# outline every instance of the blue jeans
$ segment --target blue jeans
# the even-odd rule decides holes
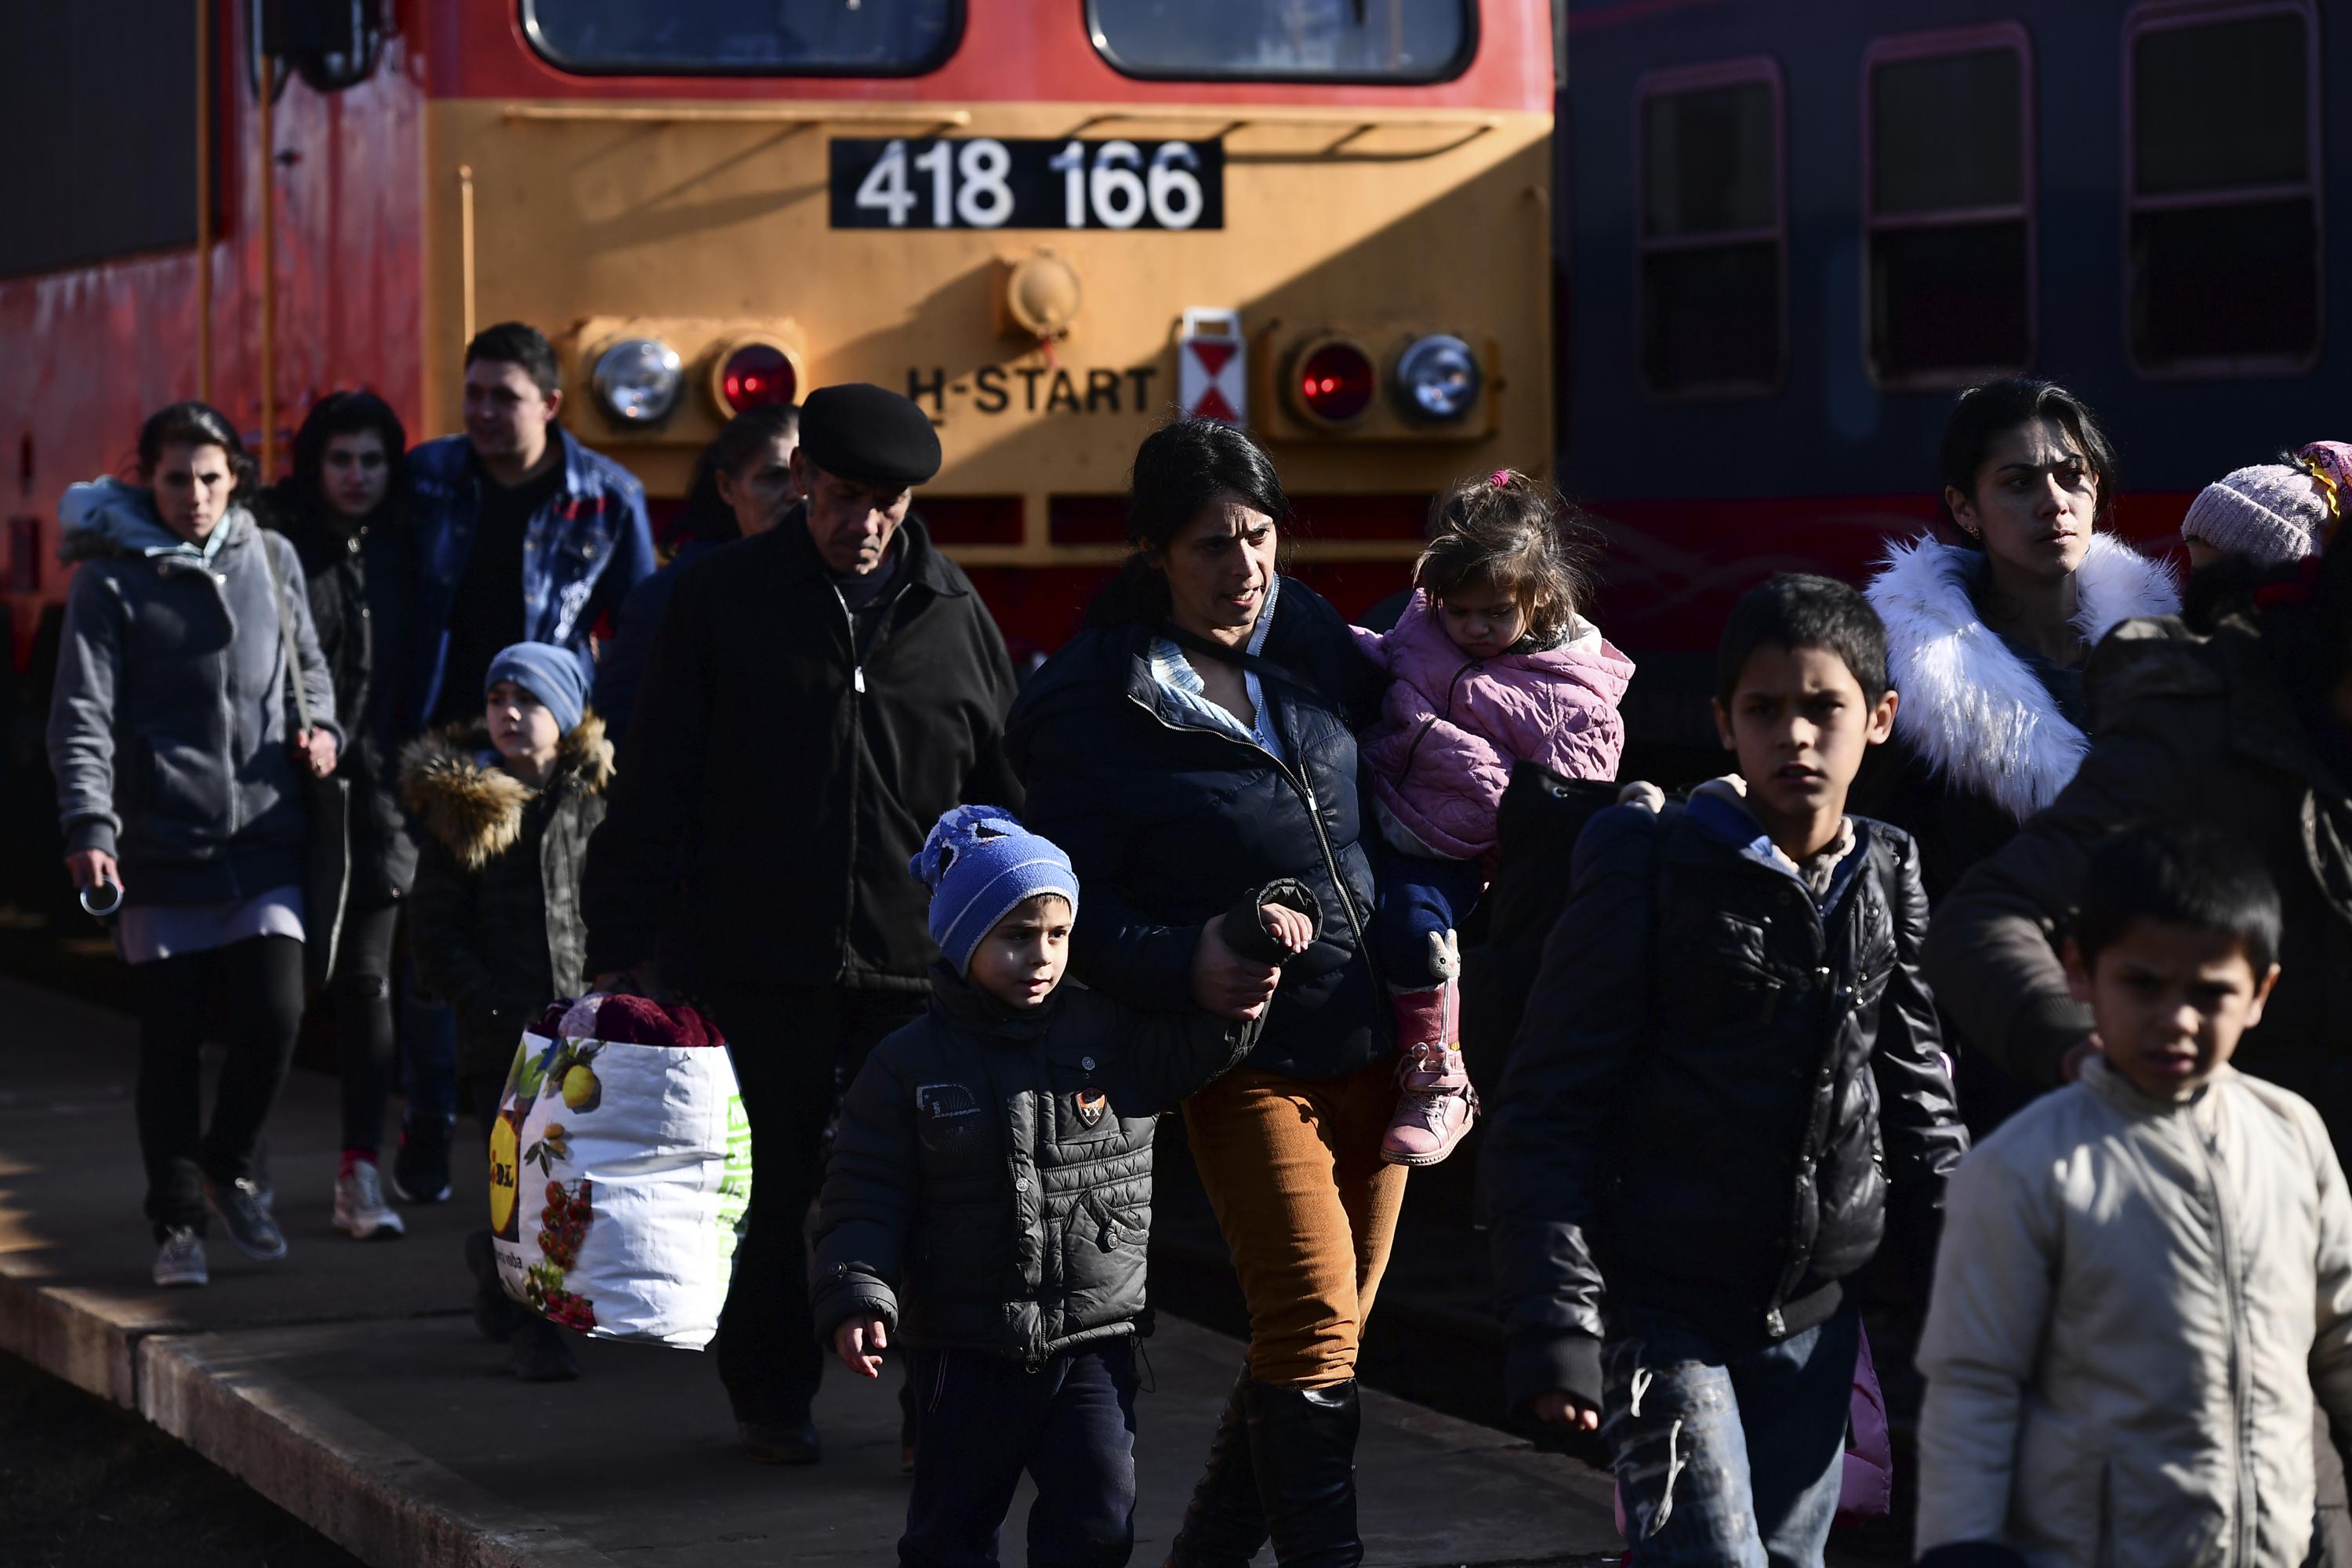
[[[1033,1568],[1123,1568],[1132,1553],[1136,1483],[1133,1454],[1136,1384],[1134,1341],[1125,1338],[1094,1343],[1053,1358],[1033,1372],[1020,1360],[971,1351],[914,1351],[908,1367],[916,1401],[916,1466],[906,1532],[899,1543],[899,1563],[922,1568],[997,1568],[999,1533],[1024,1468],[1038,1487],[1027,1524],[1027,1560]]]
[[[1727,1353],[1678,1314],[1630,1304],[1611,1310],[1603,1352],[1604,1439],[1609,1443],[1636,1568],[1820,1568],[1839,1496],[1859,1332],[1857,1310],[1848,1301],[1828,1321],[1774,1344]]]
[[[1434,859],[1408,855],[1382,843],[1376,863],[1375,936],[1384,976],[1392,988],[1419,990],[1439,984],[1429,969],[1429,935],[1457,929],[1477,903],[1484,889],[1484,872],[1480,862]]]
[[[421,984],[413,957],[408,962],[401,1009],[402,1079],[405,1120],[446,1128],[452,1126],[459,1108],[456,1065],[457,1048],[457,1018],[453,1008],[431,995]]]

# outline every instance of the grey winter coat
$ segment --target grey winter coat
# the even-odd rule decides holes
[[[1236,1064],[1255,1043],[1260,1021],[1234,1022],[1199,1011],[1147,1015],[1066,981],[1038,1010],[1016,1015],[940,963],[933,965],[930,1011],[877,1045],[848,1092],[824,1187],[812,1278],[814,1320],[822,1342],[849,1319],[881,1318],[896,1345],[976,1350],[1036,1363],[1081,1343],[1134,1333],[1144,1312],[1155,1119]],[[1276,885],[1238,903],[1223,927],[1237,950],[1276,958],[1256,920],[1259,902],[1274,900],[1309,910],[1314,897],[1296,883]]]
[[[1999,1541],[2036,1568],[2114,1563],[2292,1568],[2304,1563],[2314,1524],[2314,1394],[2341,1431],[2352,1431],[2352,1203],[2326,1131],[2308,1101],[2227,1068],[2189,1103],[2151,1100],[2095,1058],[2077,1084],[2030,1105],[1969,1156],[1951,1183],[1934,1297],[1916,1360],[1928,1383],[1920,1432],[1919,1550]]]
[[[299,728],[279,627],[280,610],[289,611],[303,688],[314,722],[341,741],[331,677],[310,619],[304,577],[294,547],[235,507],[218,526],[226,535],[209,562],[190,551],[156,518],[148,492],[112,479],[70,488],[62,509],[62,559],[79,563],[69,590],[47,741],[68,852],[98,848],[118,857],[129,901],[162,905],[227,902],[302,880],[306,822],[293,737]],[[275,594],[264,551],[275,561],[283,595]]]
[[[603,820],[614,761],[603,721],[592,710],[562,741],[554,771],[544,788],[534,791],[502,767],[481,726],[460,726],[419,737],[403,750],[402,799],[422,826],[419,862],[411,899],[412,946],[424,981],[456,1008],[459,1027],[458,1067],[461,1077],[504,1071],[523,1027],[548,1001],[578,995],[589,988],[580,888],[588,839]]]

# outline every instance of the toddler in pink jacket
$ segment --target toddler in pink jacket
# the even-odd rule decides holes
[[[1431,542],[1415,563],[1413,597],[1394,628],[1384,634],[1354,628],[1360,649],[1392,678],[1380,720],[1362,740],[1384,854],[1377,864],[1379,946],[1395,999],[1403,1094],[1382,1146],[1384,1160],[1414,1167],[1443,1162],[1472,1124],[1476,1108],[1459,1048],[1455,926],[1482,895],[1496,847],[1497,807],[1515,763],[1532,760],[1574,779],[1613,779],[1624,740],[1619,705],[1634,666],[1579,613],[1588,595],[1575,551],[1585,530],[1566,500],[1542,482],[1508,469],[1456,486],[1434,503]]]

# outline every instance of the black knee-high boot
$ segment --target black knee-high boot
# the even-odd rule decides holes
[[[1351,1380],[1328,1388],[1302,1389],[1250,1382],[1243,1387],[1251,1458],[1278,1564],[1283,1568],[1360,1568],[1364,1553],[1358,1531],[1354,1458],[1360,1422],[1357,1384]]]
[[[1163,1568],[1244,1568],[1269,1536],[1252,1462],[1243,1391],[1248,1381],[1245,1370],[1232,1390],[1212,1442],[1206,1469],[1196,1488]]]

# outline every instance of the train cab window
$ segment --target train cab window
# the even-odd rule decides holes
[[[1304,79],[1427,83],[1448,79],[1466,68],[1475,38],[1469,0],[1088,0],[1087,22],[1094,47],[1115,69],[1132,78],[1171,79]]]
[[[962,28],[961,0],[766,0],[757,5],[736,0],[520,0],[523,31],[538,53],[559,68],[583,74],[907,76],[935,69],[953,52]]]
[[[119,6],[0,4],[0,141],[8,150],[0,173],[0,278],[25,276],[194,245],[197,237],[195,9],[185,5],[153,7],[132,26]],[[217,136],[214,143],[215,223],[219,223],[222,154]],[[229,79],[215,53],[214,82]]]
[[[2031,194],[2032,153],[2026,35],[2013,24],[1882,40],[1864,59],[1864,207],[1867,241],[1866,352],[1874,379],[1885,388],[1951,385],[2023,370],[2032,358],[2034,334],[2034,237]]]
[[[2316,11],[2298,0],[2183,13],[2178,6],[2147,7],[2126,22],[2127,319],[2130,353],[2137,368],[2149,375],[2249,375],[2307,369],[2320,349],[2322,289]]]
[[[1656,395],[1697,396],[1765,393],[1778,387],[1786,360],[1786,237],[1781,87],[1778,67],[1769,60],[1753,60],[1656,74],[1643,80],[1636,96],[1642,362],[1646,385]]]

